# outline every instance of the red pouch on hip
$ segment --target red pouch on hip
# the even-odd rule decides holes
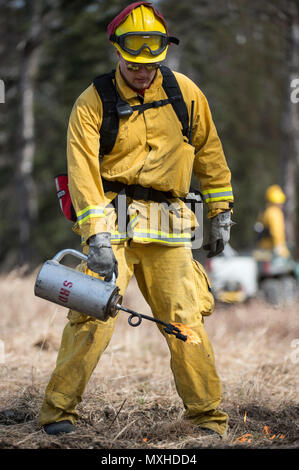
[[[77,218],[71,199],[68,186],[68,174],[59,174],[54,178],[57,192],[57,195],[61,209],[65,217],[72,222],[76,222]]]

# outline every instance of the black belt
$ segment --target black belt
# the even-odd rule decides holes
[[[147,188],[140,185],[129,185],[116,181],[109,181],[103,178],[102,179],[103,187],[105,192],[111,191],[117,193],[117,197],[112,202],[116,210],[117,214],[119,232],[122,233],[126,232],[129,221],[128,207],[126,197],[129,197],[136,200],[143,200],[157,202],[161,203],[164,202],[171,206],[171,203],[168,199],[178,198],[170,192],[172,191],[160,191],[153,188]],[[191,210],[195,213],[195,204],[203,200],[201,193],[198,191],[192,190],[196,193],[200,195],[200,201],[196,198],[187,196],[186,198],[179,198],[181,200],[186,203],[191,203]],[[118,196],[125,196],[125,201],[120,201]],[[122,212],[120,209],[120,204],[122,204]]]
[[[169,204],[171,203],[167,200],[176,197],[169,191],[166,192],[157,190],[153,188],[147,188],[137,184],[129,185],[116,181],[109,181],[102,178],[103,186],[105,192],[111,191],[120,194],[125,194],[126,196],[136,200],[143,200],[157,202],[165,202]]]
[[[143,200],[157,202],[161,203],[164,202],[168,204],[172,204],[167,200],[175,197],[170,191],[166,192],[160,191],[153,188],[147,188],[137,184],[132,185],[128,185],[117,181],[109,181],[103,178],[102,179],[103,187],[105,192],[111,191],[117,193],[117,196],[112,202],[117,212],[118,226],[119,233],[126,233],[129,222],[129,217],[126,196],[136,200]],[[125,196],[125,201],[121,201],[118,196]],[[120,204],[123,210],[120,210]]]

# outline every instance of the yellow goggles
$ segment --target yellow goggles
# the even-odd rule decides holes
[[[127,62],[126,60],[126,66],[127,70],[135,72],[140,70],[143,66],[149,71],[157,70],[160,66],[160,63],[137,63]]]
[[[124,44],[125,48],[129,51],[130,50],[136,52],[141,52],[143,48],[148,48],[152,54],[158,51],[160,53],[164,50],[167,45],[167,36],[165,41],[163,41],[163,37],[160,35],[145,35],[140,36],[136,35],[137,36],[129,35],[125,38]]]
[[[110,39],[115,42],[118,43],[121,48],[128,53],[135,56],[139,55],[144,48],[148,49],[153,56],[162,54],[161,53],[165,50],[169,43],[172,38],[165,34],[158,32],[148,32],[144,33],[138,32],[131,32],[119,36],[113,35],[110,36]]]

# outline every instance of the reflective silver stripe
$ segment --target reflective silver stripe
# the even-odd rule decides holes
[[[209,199],[222,198],[232,198],[233,196],[233,192],[231,191],[227,191],[223,192],[210,192],[206,194],[203,194],[204,201],[205,200]]]
[[[55,178],[55,182],[57,191],[59,191],[60,190],[58,178]]]
[[[120,233],[122,234],[116,233],[111,233],[111,240],[126,240],[130,238],[127,233]]]
[[[61,198],[61,197],[66,194],[65,193],[62,189],[62,191],[60,190],[58,178],[55,178],[55,183],[57,191],[57,195],[59,200],[59,204],[62,212],[63,212],[63,206]],[[61,193],[64,192],[64,194]]]
[[[174,237],[162,237],[161,235],[155,234],[151,234],[138,232],[138,233],[134,232],[133,235],[133,239],[138,239],[142,240],[142,239],[146,240],[150,240],[171,244],[182,243],[186,244],[186,243],[190,244],[191,242],[191,235],[188,234],[188,236],[184,238],[178,236],[178,237],[172,236]]]
[[[77,221],[79,224],[83,222],[86,219],[93,217],[103,217],[105,216],[104,211],[103,209],[89,209],[89,210],[78,216],[77,217]]]

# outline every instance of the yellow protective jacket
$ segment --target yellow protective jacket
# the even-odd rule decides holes
[[[67,139],[67,150],[69,185],[71,197],[77,216],[77,221],[74,228],[86,242],[90,236],[100,232],[111,232],[112,243],[119,243],[129,238],[141,243],[157,242],[176,246],[190,243],[190,233],[197,225],[194,215],[179,198],[188,195],[192,173],[199,182],[205,202],[208,206],[208,218],[230,208],[229,204],[233,199],[231,184],[231,176],[206,98],[198,87],[189,79],[181,73],[174,72],[182,93],[190,116],[191,110],[191,101],[194,100],[193,146],[183,137],[181,124],[176,115],[171,104],[157,108],[151,108],[140,114],[136,111],[128,118],[121,118],[119,122],[119,130],[113,150],[99,162],[99,135],[103,112],[102,103],[93,84],[88,87],[79,97],[75,103],[70,116]],[[163,214],[152,218],[150,208],[153,203],[137,200],[129,200],[129,211],[130,223],[126,233],[119,233],[115,210],[110,203],[115,197],[117,193],[104,193],[101,176],[110,181],[115,180],[129,185],[136,184],[162,191],[171,191],[174,196],[172,203],[172,211],[168,211],[169,225],[165,226]],[[168,99],[162,85],[162,75],[159,69],[150,87],[144,91],[144,103],[165,99]],[[118,64],[115,77],[118,94],[132,106],[140,104],[137,93],[127,85],[120,73]]]
[[[265,210],[259,217],[259,221],[263,224],[266,234],[267,235],[263,236],[258,244],[259,248],[268,249],[272,250],[278,247],[286,247],[285,230],[284,215],[282,209],[278,206],[274,204],[270,204]]]

